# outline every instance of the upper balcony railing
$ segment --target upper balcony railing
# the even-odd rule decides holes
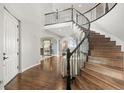
[[[90,23],[93,22],[98,19],[105,15],[115,7],[117,3],[99,3],[91,9],[87,11],[84,13],[82,14],[84,15],[89,19]]]
[[[82,20],[85,19],[79,11],[72,7],[73,8],[70,8],[60,11],[53,12],[45,14],[45,25],[50,25],[60,23],[68,22],[73,21],[79,24],[80,25],[81,25],[83,21],[83,24],[86,24],[86,21]],[[105,15],[116,6],[117,3],[99,3],[91,9],[87,11],[84,13],[83,12],[83,16],[87,17],[90,22],[90,23],[100,18]]]
[[[70,8],[60,11],[49,13],[45,14],[45,25],[48,25],[60,23],[71,21],[72,21],[72,8]]]
[[[61,23],[69,22],[73,22],[80,26],[80,27],[84,27],[84,28],[88,29],[89,25],[89,23],[88,25],[89,21],[87,17],[86,17],[77,10],[74,8],[70,8],[60,11],[49,13],[45,14],[45,27],[47,25],[51,25]]]

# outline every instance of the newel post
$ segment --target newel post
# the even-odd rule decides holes
[[[67,52],[67,75],[66,88],[67,90],[71,90],[71,82],[70,69],[70,53],[71,55],[70,50],[68,47]]]

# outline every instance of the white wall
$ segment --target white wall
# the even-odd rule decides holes
[[[48,35],[44,33],[44,13],[47,13],[52,11],[52,4],[5,4],[6,6],[11,12],[13,14],[18,18],[21,20],[21,46],[22,46],[21,50],[21,54],[22,70],[23,71],[32,66],[38,64],[40,57],[40,38],[43,37],[47,36]],[[124,38],[123,39],[124,30],[123,32],[124,26],[123,27],[124,21],[124,17],[123,19],[124,13],[124,4],[118,4],[112,11],[102,18],[97,21],[93,23],[92,22],[91,29],[92,29],[96,31],[102,32],[112,37],[113,37],[114,40],[115,38],[118,44],[123,44]],[[0,40],[2,40],[1,38]]]
[[[0,6],[0,81],[3,81],[3,8],[1,7],[3,7],[1,3]],[[3,84],[0,84],[0,89],[3,89]]]
[[[29,68],[33,66],[38,64],[40,59],[40,38],[43,37],[44,37],[44,14],[50,10],[52,6],[49,4],[5,4],[7,8],[11,11],[11,13],[21,20],[21,64],[22,62],[21,67],[23,72],[24,71]]]
[[[40,34],[39,36],[40,32],[40,28],[34,24],[30,22],[28,22],[22,21],[21,24],[21,55],[22,69],[23,71],[29,68],[30,67],[31,67],[39,63],[40,55]]]
[[[117,45],[122,45],[122,51],[124,51],[124,4],[117,4],[117,6],[107,14],[103,17],[96,21],[91,24],[91,30],[93,30],[101,33],[107,35],[105,36],[111,37],[112,42],[113,40],[116,41]]]

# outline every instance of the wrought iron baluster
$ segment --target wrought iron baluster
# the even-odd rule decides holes
[[[67,84],[66,88],[67,90],[71,90],[71,82],[70,69],[70,49],[68,47],[67,52]]]
[[[105,8],[105,14],[108,13],[109,9],[109,7],[108,3],[106,3]]]

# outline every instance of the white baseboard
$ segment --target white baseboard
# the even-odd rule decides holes
[[[22,69],[21,73],[23,73],[25,71],[33,67],[39,65],[41,61],[48,58],[53,57],[53,56],[57,56],[57,55],[48,56],[48,57],[42,58],[38,60],[38,63],[35,64],[26,68]],[[58,56],[60,56],[58,55]]]
[[[22,73],[27,70],[31,68],[40,64],[40,60],[39,62],[33,65],[26,68],[22,69],[22,72],[20,73]]]

